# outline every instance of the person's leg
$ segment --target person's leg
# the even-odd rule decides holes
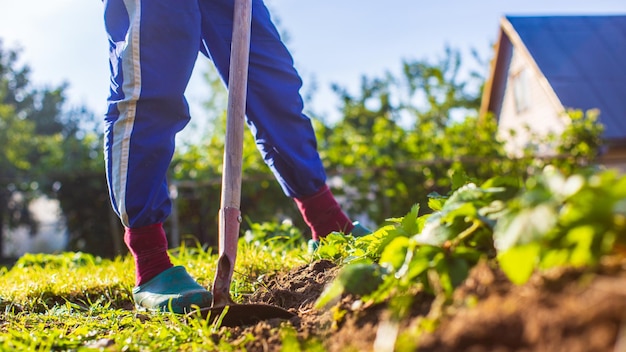
[[[292,57],[280,38],[267,9],[261,0],[252,0],[252,26],[247,103],[247,122],[254,136],[258,147],[265,161],[271,169],[287,196],[294,198],[315,239],[322,237],[333,231],[351,232],[353,225],[341,209],[325,183],[326,175],[318,153],[315,135],[309,118],[303,114],[303,101],[299,91],[302,85],[301,79],[296,71]],[[228,0],[201,1],[203,52],[212,59],[224,81],[228,83],[228,75],[232,22],[233,2]]]
[[[184,95],[198,52],[198,44],[200,40],[200,17],[196,1],[158,0],[144,1],[138,0],[106,0],[104,18],[110,46],[111,88],[105,120],[105,151],[107,178],[112,204],[126,229],[124,239],[135,259],[136,269],[136,282],[138,289],[147,284],[152,288],[157,277],[167,271],[171,272],[172,264],[167,253],[167,242],[162,224],[170,213],[171,207],[166,179],[166,175],[174,150],[175,135],[189,122],[189,111]],[[183,274],[182,279],[189,284],[184,287],[196,289]],[[180,281],[181,277],[169,278]]]

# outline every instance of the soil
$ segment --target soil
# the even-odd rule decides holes
[[[465,282],[456,290],[452,301],[445,305],[425,294],[416,294],[409,313],[397,324],[391,323],[389,311],[382,305],[363,304],[356,297],[346,296],[331,309],[316,310],[314,304],[324,288],[336,275],[338,268],[330,261],[319,261],[300,267],[289,272],[266,277],[262,287],[249,298],[249,303],[262,303],[280,306],[298,314],[288,322],[277,320],[263,321],[253,326],[230,328],[233,339],[251,332],[257,339],[246,346],[247,351],[281,351],[282,338],[277,333],[280,324],[291,324],[301,342],[313,339],[319,341],[327,351],[394,351],[394,336],[403,336],[403,332],[416,331],[415,327],[427,317],[438,317],[438,323],[431,332],[412,337],[395,346],[395,350],[438,351],[606,351],[617,352],[626,351],[626,260],[615,260],[603,263],[593,271],[586,269],[562,269],[534,275],[528,283],[518,286],[511,283],[496,266],[482,262],[474,268]]]

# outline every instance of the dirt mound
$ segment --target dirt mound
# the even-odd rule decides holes
[[[306,314],[312,307],[316,300],[320,295],[326,284],[334,278],[338,269],[334,263],[326,260],[322,260],[296,268],[289,272],[281,275],[275,274],[265,277],[262,285],[249,299],[249,303],[262,303],[280,306],[286,309],[296,310],[299,314]]]
[[[441,323],[434,332],[419,337],[420,351],[626,351],[626,262],[604,265],[596,272],[572,269],[553,271],[543,275],[535,275],[525,286],[512,285],[498,269],[483,263],[474,268],[465,283],[456,290],[452,303],[441,314]],[[343,351],[348,350],[373,351],[377,336],[384,342],[389,313],[383,306],[367,306],[350,296],[344,297],[335,309],[319,310],[312,307],[324,288],[336,276],[338,268],[330,261],[319,261],[295,269],[289,272],[266,277],[261,288],[249,298],[249,302],[276,305],[298,313],[290,322],[299,341],[316,339],[329,351]],[[275,320],[262,322],[254,326],[233,329],[231,336],[236,337],[251,333],[257,338],[245,347],[250,351],[281,351],[283,338],[278,334],[278,327],[286,322]],[[409,329],[436,308],[432,296],[417,294],[408,315],[400,324],[400,330]]]
[[[483,265],[476,268],[463,286],[456,292],[455,305],[451,308],[448,316],[433,334],[423,338],[419,351],[626,351],[626,276],[623,271],[589,273],[582,270],[556,270],[541,276],[536,274],[530,282],[522,286],[516,286],[503,279],[501,272]],[[474,307],[466,307],[470,297],[476,297],[480,300]]]

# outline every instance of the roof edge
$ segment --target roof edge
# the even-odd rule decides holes
[[[508,18],[515,17],[541,17],[539,16],[518,16],[504,15],[500,21],[500,31],[498,40],[495,47],[495,56],[491,64],[489,76],[484,88],[479,115],[481,117],[486,116],[489,112],[489,106],[493,97],[493,85],[494,75],[500,63],[499,51],[504,35],[508,38],[514,48],[521,50],[522,55],[526,58],[535,72],[541,78],[539,82],[541,86],[547,94],[549,99],[557,111],[565,112],[565,108],[548,81],[535,60]]]

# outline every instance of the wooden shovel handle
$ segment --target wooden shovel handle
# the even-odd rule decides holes
[[[241,217],[239,210],[241,198],[243,138],[245,119],[247,84],[251,30],[252,0],[234,0],[233,33],[231,47],[228,88],[227,119],[223,167],[219,232],[219,261],[214,282],[214,305],[230,301],[229,289],[236,258],[237,246]],[[228,265],[223,261],[228,259]],[[217,286],[221,290],[215,290]]]

